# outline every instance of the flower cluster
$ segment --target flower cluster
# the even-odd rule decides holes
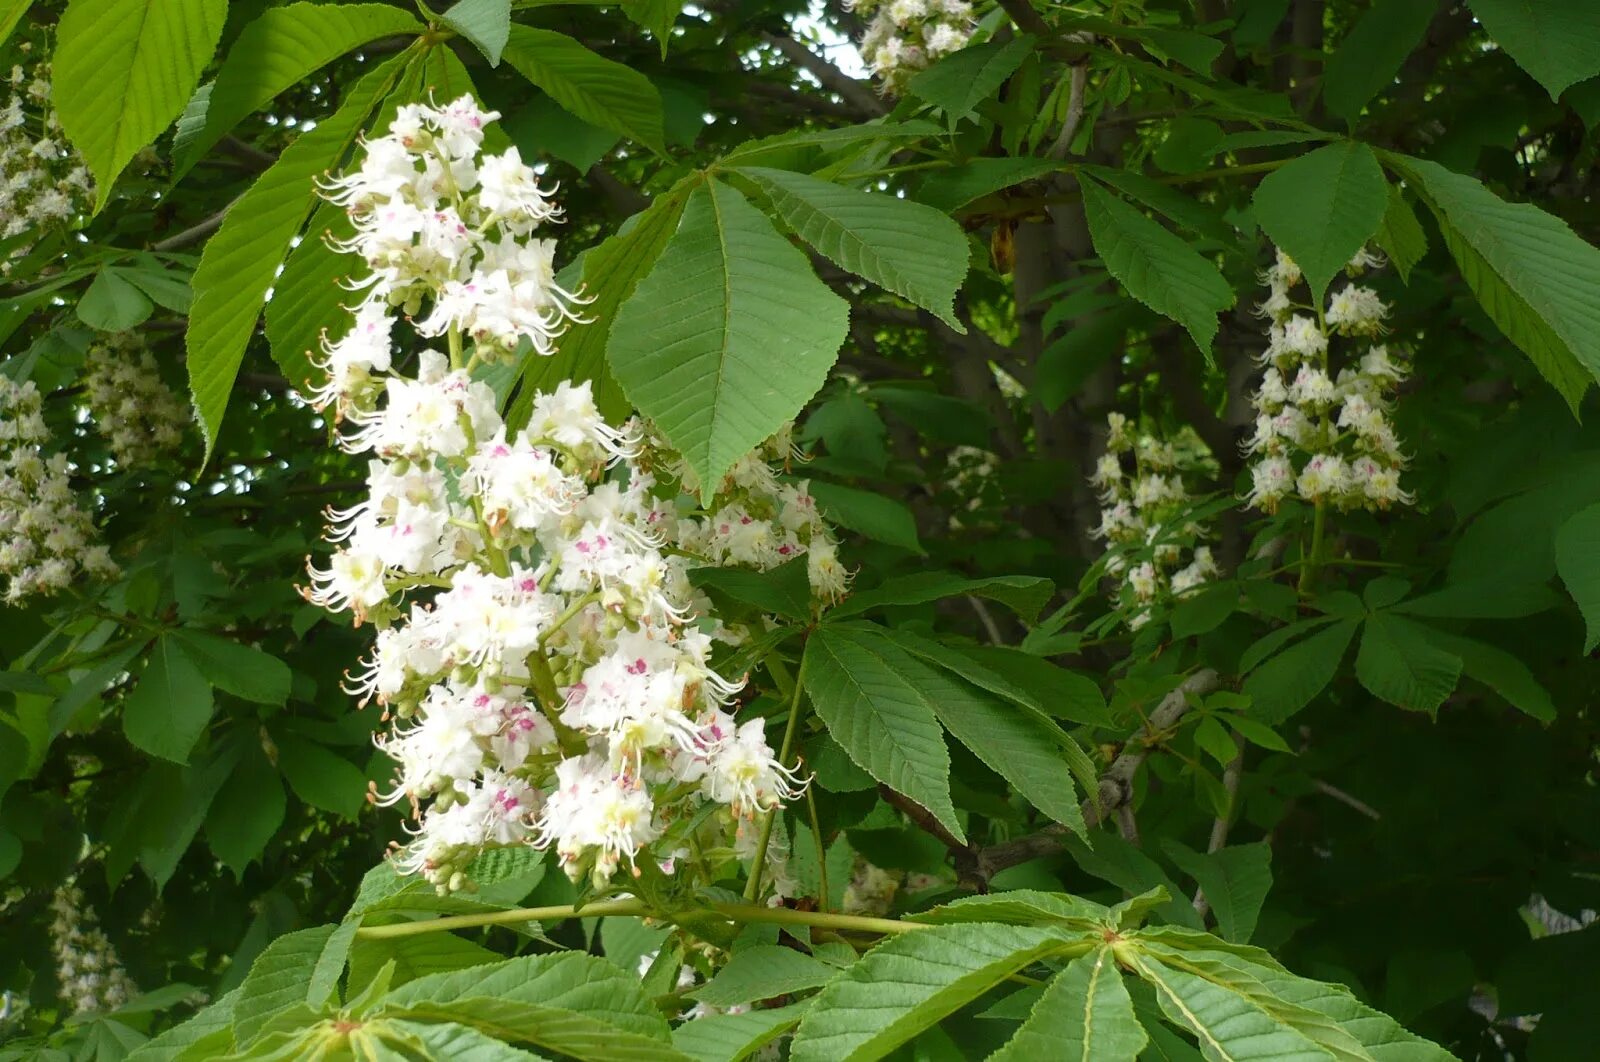
[[[147,465],[177,449],[190,418],[190,408],[163,382],[152,355],[137,332],[107,335],[89,347],[81,380],[90,414],[101,435],[107,440],[117,464],[127,469]]]
[[[443,106],[402,105],[384,137],[367,139],[360,169],[322,184],[325,196],[348,210],[356,233],[334,247],[364,257],[372,270],[351,288],[366,292],[355,313],[355,327],[335,342],[324,337],[319,367],[329,374],[326,384],[314,393],[319,405],[339,398],[341,415],[348,400],[370,403],[383,383],[374,375],[389,370],[394,308],[403,309],[421,336],[471,337],[480,361],[508,358],[526,340],[537,354],[548,355],[581,299],[554,281],[555,240],[531,238],[542,224],[559,221],[561,212],[514,147],[498,155],[480,157],[485,126],[500,115],[482,111],[469,95]]]
[[[768,570],[805,555],[809,582],[815,597],[834,602],[843,596],[852,577],[839,559],[836,539],[821,515],[805,481],[781,482],[777,473],[801,455],[794,444],[792,423],[736,463],[717,487],[717,508],[702,515],[663,510],[656,526],[670,545],[708,564]],[[684,459],[651,432],[639,458],[657,479],[676,481],[685,493],[693,495],[699,488],[699,479]]]
[[[1099,459],[1089,482],[1100,491],[1101,522],[1093,534],[1106,540],[1105,572],[1123,580],[1116,596],[1119,607],[1127,611],[1129,625],[1136,630],[1150,620],[1152,604],[1167,597],[1180,596],[1216,576],[1219,571],[1209,546],[1201,542],[1206,530],[1192,518],[1195,501],[1183,478],[1208,471],[1205,447],[1190,433],[1173,442],[1147,434],[1136,436],[1127,417],[1116,412],[1109,415],[1106,451]]]
[[[1252,402],[1257,415],[1255,429],[1245,448],[1254,458],[1248,504],[1270,513],[1290,495],[1343,509],[1383,509],[1415,500],[1399,483],[1405,459],[1389,417],[1396,388],[1409,372],[1405,361],[1380,341],[1389,309],[1376,292],[1351,280],[1330,296],[1323,312],[1294,301],[1303,277],[1297,265],[1280,251],[1274,265],[1263,277],[1270,294],[1259,310],[1270,322],[1268,347],[1260,359],[1265,368]],[[1347,273],[1353,278],[1382,261],[1364,250],[1349,263]],[[1344,362],[1334,374],[1330,346],[1338,338]]]
[[[50,106],[51,83],[49,66],[41,63],[31,71],[13,65],[8,78],[12,93],[0,116],[0,238],[10,238],[41,227],[66,223],[78,215],[92,199],[94,184],[86,166],[63,135],[56,114]],[[10,263],[27,252],[25,247],[12,250],[0,272],[10,273]]]
[[[461,293],[457,265],[433,274],[412,260],[424,245],[358,240],[373,274],[355,284],[383,294],[365,304],[349,335],[326,345],[331,378],[315,400],[343,414],[342,447],[370,455],[366,500],[330,515],[336,549],[325,568],[310,568],[309,600],[379,626],[374,650],[349,692],[382,704],[395,727],[379,744],[399,765],[394,787],[374,800],[409,803],[419,821],[396,865],[447,889],[466,887],[465,867],[486,846],[529,845],[554,848],[567,874],[604,888],[621,865],[671,875],[680,852],[732,851],[745,826],[798,792],[801,783],[767,746],[763,719],[736,720],[730,712],[738,686],[715,673],[710,660],[718,624],[687,579],[693,558],[665,548],[669,530],[683,527],[678,498],[654,473],[671,459],[643,452],[641,426],[612,427],[600,416],[587,382],[536,396],[527,427],[514,431],[501,420],[493,392],[471,369],[526,338],[546,350],[568,310],[554,284],[518,295],[531,315],[497,322],[470,314],[445,326],[452,355],[423,349],[413,376],[399,373],[388,322],[368,328],[398,295],[429,335]],[[379,209],[365,187],[399,145],[410,160],[398,182],[448,172],[454,188],[471,187],[472,151],[489,117],[461,99],[444,109],[404,109],[387,138],[371,141],[360,174],[327,185],[366,233]],[[499,228],[506,257],[516,259],[529,231],[556,213],[540,193],[486,200],[467,211],[474,228]],[[791,534],[808,536],[813,548],[832,539],[809,522],[783,519],[805,493],[781,491],[768,549],[740,549],[756,563],[771,559]],[[748,510],[774,480],[747,467],[741,503]],[[533,188],[531,177],[500,174],[495,187]],[[477,349],[466,357],[463,333]]]
[[[11,604],[33,594],[51,594],[67,588],[78,576],[111,577],[119,571],[106,547],[97,542],[97,532],[70,485],[68,458],[60,453],[45,456],[43,445],[51,436],[43,418],[41,396],[32,381],[20,384],[0,375],[0,574],[6,581],[4,599]]]
[[[86,908],[81,891],[75,885],[65,885],[56,892],[50,904],[54,919],[51,925],[52,950],[56,961],[56,972],[62,998],[78,1014],[115,1010],[137,994],[137,988],[126,973],[112,944],[98,927],[92,910]]]
[[[871,20],[860,42],[860,51],[888,91],[898,91],[910,76],[942,57],[966,47],[972,32],[972,7],[968,0],[856,0],[846,6]]]

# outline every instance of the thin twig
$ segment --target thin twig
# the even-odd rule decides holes
[[[1242,774],[1245,742],[1235,733],[1234,740],[1237,750],[1235,757],[1224,767],[1223,786],[1228,796],[1228,807],[1225,813],[1216,817],[1208,841],[1207,854],[1215,853],[1225,846],[1233,823],[1238,790]],[[1193,906],[1203,920],[1209,912],[1210,906],[1202,888],[1197,888],[1193,900]]]
[[[1005,639],[990,611],[982,600],[974,595],[968,594],[966,598],[973,608],[993,645],[1000,646],[1005,645]]]
[[[229,204],[198,223],[168,238],[150,245],[153,251],[170,251],[180,249],[203,241],[222,226],[229,211],[240,200],[237,198]]]
[[[1322,793],[1342,803],[1375,822],[1382,819],[1381,813],[1366,803],[1343,790],[1319,779],[1313,781],[1313,787]]]
[[[1072,142],[1076,136],[1085,112],[1085,92],[1088,72],[1086,64],[1074,64],[1070,69],[1067,113],[1060,132],[1048,153],[1049,159],[1064,160],[1070,152]]]

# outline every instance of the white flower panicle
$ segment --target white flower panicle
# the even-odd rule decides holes
[[[718,486],[716,508],[702,515],[677,513],[675,509],[663,508],[653,524],[671,545],[713,565],[745,567],[766,571],[804,556],[811,590],[818,599],[835,602],[845,594],[852,576],[839,558],[837,542],[803,480],[780,480],[779,473],[803,457],[793,442],[793,424],[789,424],[751,453],[735,463]],[[640,458],[658,479],[676,481],[688,495],[697,492],[700,480],[687,463],[652,430]]]
[[[966,0],[856,0],[845,5],[862,17],[871,19],[859,45],[860,52],[888,92],[898,92],[911,76],[946,55],[964,48],[970,40],[973,28],[973,6]]]
[[[1294,301],[1303,295],[1301,270],[1279,250],[1275,264],[1262,276],[1270,294],[1258,309],[1269,321],[1269,345],[1261,358],[1265,370],[1251,401],[1256,412],[1255,430],[1244,448],[1254,457],[1247,503],[1270,513],[1288,496],[1346,509],[1384,509],[1415,500],[1399,483],[1406,459],[1390,419],[1396,388],[1407,377],[1407,365],[1382,339],[1389,308],[1374,290],[1354,282],[1364,271],[1382,264],[1382,258],[1363,250],[1348,264],[1346,285],[1330,295],[1323,313]],[[1332,362],[1336,340],[1342,360],[1335,376]]]
[[[409,805],[418,821],[396,864],[449,890],[468,886],[464,870],[485,847],[523,845],[553,848],[568,875],[604,887],[619,870],[673,874],[679,850],[735,852],[748,823],[799,793],[804,783],[766,744],[761,718],[736,719],[733,698],[741,685],[717,674],[710,661],[714,642],[726,633],[687,578],[695,563],[770,565],[801,552],[833,549],[804,487],[779,482],[765,455],[789,451],[787,432],[735,467],[731,486],[704,515],[686,513],[679,486],[662,478],[682,465],[675,455],[644,446],[642,425],[607,425],[586,382],[537,395],[527,427],[515,431],[501,419],[493,392],[471,374],[484,351],[505,352],[534,325],[555,327],[553,316],[475,326],[465,319],[446,327],[453,356],[424,349],[413,375],[400,374],[387,323],[371,331],[358,314],[353,336],[329,345],[332,374],[320,400],[343,410],[342,447],[370,455],[365,500],[329,514],[335,551],[324,567],[311,567],[307,599],[379,627],[371,655],[349,684],[351,694],[380,703],[394,726],[379,744],[398,766],[394,786],[374,800]],[[362,204],[395,151],[413,159],[394,180],[405,188],[442,166],[458,188],[470,182],[455,162],[477,142],[485,117],[465,99],[439,111],[403,112],[389,139],[371,141],[358,177],[329,181],[327,187]],[[534,220],[556,212],[525,180],[501,177],[495,199],[467,211],[477,228],[506,222],[504,240],[529,243]],[[441,299],[458,274],[417,271],[408,264],[400,287],[384,277],[356,282],[420,304]],[[339,371],[344,344],[365,350],[358,372]],[[557,306],[564,296],[550,288],[532,303]],[[468,358],[462,334],[478,349]]]
[[[12,238],[34,230],[67,225],[93,201],[94,183],[87,168],[62,131],[56,114],[50,103],[51,85],[49,64],[39,63],[31,71],[13,65],[8,78],[12,93],[0,114],[0,238]],[[10,273],[13,262],[27,253],[28,245],[10,250],[0,273]]]
[[[1138,433],[1125,415],[1114,412],[1108,415],[1107,449],[1099,459],[1089,482],[1098,489],[1102,505],[1101,522],[1093,533],[1106,541],[1105,572],[1122,580],[1115,596],[1119,607],[1127,613],[1129,626],[1137,630],[1150,620],[1154,604],[1187,593],[1220,574],[1209,544],[1205,544],[1206,529],[1191,517],[1195,501],[1184,480],[1209,471],[1203,444],[1189,432],[1174,442]]]
[[[170,454],[179,447],[191,415],[190,407],[163,382],[152,354],[137,332],[106,335],[89,347],[81,380],[90,414],[100,434],[106,439],[118,465],[127,468],[146,466]]]
[[[374,398],[375,375],[388,371],[395,310],[406,313],[419,334],[432,337],[454,334],[475,340],[478,360],[509,358],[525,340],[540,356],[552,353],[554,340],[576,316],[582,296],[559,287],[554,277],[555,240],[532,238],[543,225],[560,221],[561,212],[514,146],[497,155],[480,157],[485,128],[499,113],[482,111],[469,95],[443,106],[407,105],[400,108],[386,136],[366,140],[364,160],[354,172],[321,182],[325,197],[348,209],[356,234],[334,247],[364,257],[371,271],[348,286],[364,295],[355,310],[355,327],[335,342],[325,336],[317,363],[329,380],[312,394],[318,409],[338,400],[341,416],[347,401]]]
[[[20,384],[0,375],[0,576],[5,579],[4,600],[12,604],[32,595],[49,595],[65,589],[82,576],[109,578],[119,571],[107,548],[98,542],[98,533],[71,486],[69,459],[62,453],[46,454],[44,448],[51,436],[43,417],[41,395],[31,380]]]
[[[128,1002],[139,991],[126,973],[113,946],[97,925],[93,912],[86,907],[81,891],[74,885],[64,885],[52,897],[51,910],[54,916],[50,929],[57,978],[62,1000],[71,1006],[75,1015],[115,1010]]]

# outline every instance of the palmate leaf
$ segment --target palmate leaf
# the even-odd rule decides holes
[[[211,685],[179,640],[171,635],[164,635],[156,640],[138,683],[126,699],[123,712],[123,729],[130,743],[154,756],[183,764],[211,719],[214,703]]]
[[[239,121],[338,56],[380,37],[420,33],[424,27],[405,9],[381,3],[326,4],[301,2],[265,10],[238,34],[204,102],[203,121],[195,120],[174,145],[174,178],[183,174]],[[191,107],[191,114],[200,119],[199,108]]]
[[[1284,650],[1253,671],[1246,680],[1243,691],[1251,697],[1251,715],[1263,723],[1274,725],[1287,719],[1310,703],[1332,680],[1359,625],[1357,620],[1341,620]]]
[[[336,204],[324,203],[317,207],[301,241],[289,254],[281,274],[274,281],[272,298],[265,309],[265,327],[273,359],[293,386],[302,391],[325,375],[313,366],[311,358],[319,346],[322,332],[335,340],[347,333],[354,315],[344,307],[358,303],[360,295],[345,289],[339,282],[361,268],[360,259],[334,251],[327,238],[347,238],[354,233],[347,212]]]
[[[441,21],[467,38],[484,54],[492,67],[498,66],[511,31],[510,0],[460,0],[442,12]]]
[[[949,795],[950,762],[941,727],[929,700],[917,684],[929,670],[920,664],[907,664],[906,654],[870,627],[851,625],[821,625],[807,642],[799,677],[819,717],[851,760],[881,782],[921,804],[958,837],[964,836]]]
[[[886,941],[841,973],[816,996],[796,1032],[790,1055],[792,1062],[841,1062],[880,1058],[961,1007],[978,998],[1008,976],[1061,949],[1068,938],[1053,930],[979,923],[938,927],[901,934]]]
[[[785,1034],[799,1022],[809,1004],[801,1003],[778,1008],[752,1010],[741,1013],[712,1015],[684,1022],[673,1030],[672,1043],[677,1050],[701,1062],[738,1062]]]
[[[1534,0],[1471,0],[1470,7],[1489,35],[1526,71],[1548,91],[1552,100],[1557,100],[1567,87],[1600,72],[1600,6],[1579,2],[1539,2]]]
[[[1008,1043],[990,1057],[990,1062],[1026,1062],[1033,1059],[1054,1058],[1079,1062],[1118,1062],[1137,1058],[1149,1038],[1135,1014],[1128,991],[1110,946],[1103,946],[1075,959],[1048,984],[1026,1021]]]
[[[958,665],[980,666],[906,631],[886,630],[883,639],[893,644],[882,648],[886,659],[924,695],[942,726],[1042,812],[1081,835],[1087,832],[1070,769],[1061,752],[1063,743],[1072,741],[1037,706],[993,698],[978,687],[956,676],[962,668],[947,670],[938,664],[948,659]]]
[[[1212,340],[1218,329],[1217,315],[1234,303],[1235,294],[1216,266],[1167,229],[1087,179],[1079,179],[1094,248],[1108,270],[1136,300],[1183,325],[1203,353],[1210,355]]]
[[[1281,1062],[1327,1062],[1331,1054],[1303,1034],[1275,1018],[1247,996],[1189,972],[1166,965],[1149,954],[1135,953],[1132,958],[1135,971],[1156,990],[1159,1006],[1172,1022],[1196,1036],[1203,1056],[1212,1062],[1242,1062],[1259,1059]]]
[[[1583,615],[1587,631],[1584,643],[1584,653],[1592,652],[1600,640],[1600,505],[1594,505],[1580,511],[1565,521],[1557,532],[1555,543],[1557,568],[1562,580]]]
[[[1425,160],[1394,156],[1392,162],[1413,180],[1439,222],[1442,235],[1464,278],[1491,319],[1527,356],[1576,411],[1584,392],[1600,370],[1600,251],[1577,236],[1565,222],[1531,205],[1504,202],[1476,180]]]
[[[967,239],[959,226],[941,211],[885,193],[870,193],[790,171],[752,167],[737,171],[760,187],[783,222],[822,255],[847,270],[938,315],[959,333],[966,330],[954,316],[953,298],[967,272],[969,249]]]
[[[701,498],[709,501],[726,470],[790,419],[822,385],[846,335],[849,306],[816,278],[803,254],[781,237],[761,213],[728,185],[710,178],[691,192],[678,229],[650,272],[622,306],[613,325],[607,351],[612,372],[633,404],[656,424],[699,477]]]
[[[308,990],[318,960],[336,927],[325,925],[288,933],[275,939],[256,959],[241,985],[232,1007],[234,1035],[239,1044],[246,1045],[258,1035],[275,1015],[297,1006],[320,1006],[324,999],[312,999]]]
[[[491,997],[509,1002],[535,1004],[557,1014],[571,1014],[569,1029],[591,1028],[598,1036],[609,1030],[664,1040],[667,1034],[667,1023],[638,989],[638,980],[611,963],[592,955],[569,953],[528,956],[417,979],[389,993],[385,1005],[402,1006],[433,1004],[448,1006],[467,998]]]
[[[687,1057],[669,1044],[664,1019],[659,1036],[646,1035],[616,1027],[586,1011],[582,1013],[502,996],[466,996],[445,1003],[426,999],[396,1007],[385,1001],[383,1015],[421,1021],[452,1022],[467,1025],[498,1039],[515,1043],[525,1043],[591,1062],[687,1062]]]
[[[1356,676],[1368,691],[1388,702],[1411,710],[1424,711],[1432,715],[1456,687],[1463,665],[1462,659],[1433,643],[1425,627],[1402,617],[1380,614],[1367,619],[1356,659]]]
[[[547,30],[513,24],[502,54],[505,62],[575,116],[591,124],[615,131],[665,155],[662,107],[659,92],[644,75],[631,68],[599,56],[570,37]]]
[[[153,141],[183,111],[215,49],[227,16],[227,0],[72,0],[61,18],[53,61],[54,104],[64,129],[93,174],[97,185],[97,210],[107,202],[116,178],[137,151]]]
[[[1378,230],[1389,204],[1387,180],[1372,149],[1350,140],[1324,146],[1277,169],[1262,180],[1253,197],[1256,219],[1270,238],[1299,265],[1312,292],[1313,303],[1320,306],[1329,283]]]
[[[875,587],[852,594],[829,614],[835,618],[857,615],[878,607],[921,604],[959,595],[972,595],[997,601],[1014,610],[1022,619],[1032,622],[1054,593],[1054,584],[1048,579],[1036,576],[998,576],[971,578],[954,573],[934,571],[914,573],[889,579]]]
[[[711,1006],[724,1007],[754,1002],[821,986],[833,976],[835,968],[792,948],[769,945],[759,945],[735,952],[730,960],[709,982],[692,993],[694,998]]]
[[[509,1045],[470,1026],[454,1022],[429,1023],[384,1017],[378,1024],[386,1028],[393,1028],[419,1044],[428,1052],[427,1057],[455,1062],[536,1062],[543,1057]]]
[[[220,230],[208,241],[194,278],[195,300],[186,337],[188,375],[194,405],[204,433],[207,460],[214,447],[243,355],[285,252],[312,210],[316,198],[315,177],[338,164],[383,98],[397,83],[411,56],[397,56],[367,74],[352,88],[337,113],[294,141],[231,209]]]
[[[954,121],[970,116],[979,103],[1011,76],[1033,51],[1035,40],[1026,33],[1005,42],[989,42],[971,46],[946,56],[928,68],[915,74],[907,84],[912,94],[942,109]]]
[[[561,380],[590,381],[598,409],[609,419],[621,419],[632,407],[606,365],[606,349],[617,312],[656,263],[676,231],[689,195],[686,189],[679,187],[656,197],[649,208],[633,217],[623,230],[583,255],[582,289],[591,300],[583,309],[583,320],[572,325],[559,340],[556,353],[549,358],[525,357],[518,391],[507,414],[507,426],[513,430],[527,425],[536,393],[553,390]]]
[[[1438,8],[1434,0],[1377,0],[1356,22],[1340,43],[1326,65],[1323,80],[1323,100],[1331,113],[1353,124],[1366,104],[1386,87],[1392,84],[1405,59],[1421,41]]]
[[[1253,934],[1260,912],[1272,883],[1270,846],[1263,842],[1228,846],[1211,853],[1198,853],[1168,838],[1163,847],[1175,865],[1199,884],[1215,916],[1222,936],[1230,942],[1246,943]]]

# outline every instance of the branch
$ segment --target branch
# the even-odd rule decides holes
[[[1217,688],[1220,679],[1213,669],[1204,669],[1193,674],[1165,697],[1151,714],[1142,735],[1137,735],[1098,780],[1097,798],[1084,802],[1082,812],[1086,825],[1091,828],[1131,806],[1133,797],[1132,779],[1153,748],[1159,745],[1165,733],[1189,711],[1189,696],[1201,696]],[[1035,834],[978,850],[975,854],[977,876],[986,881],[1000,871],[1061,850],[1068,828],[1055,824]]]
[[[1065,159],[1070,152],[1071,144],[1077,133],[1085,112],[1085,93],[1087,77],[1087,64],[1079,63],[1070,67],[1069,96],[1066,117],[1056,140],[1048,152],[1048,157],[1057,160]]]
[[[1027,0],[998,0],[998,4],[1011,18],[1013,22],[1019,29],[1042,38],[1049,37],[1052,32],[1051,28]]]
[[[888,113],[884,101],[866,84],[846,74],[829,61],[786,34],[763,33],[763,39],[786,58],[814,76],[824,88],[836,94],[848,103],[874,117]]]
[[[631,216],[649,207],[651,200],[636,189],[622,182],[603,166],[596,164],[587,171],[587,179],[604,194],[624,217]]]
[[[153,251],[168,251],[180,249],[201,242],[221,227],[229,211],[243,195],[195,225],[150,246]]]
[[[1224,768],[1223,785],[1229,799],[1228,813],[1218,816],[1214,821],[1207,848],[1208,854],[1216,852],[1225,846],[1234,819],[1233,812],[1242,773],[1244,754],[1244,740],[1237,733],[1233,737],[1237,751],[1236,756]],[[1192,904],[1203,921],[1210,910],[1210,905],[1202,888],[1197,888]]]

